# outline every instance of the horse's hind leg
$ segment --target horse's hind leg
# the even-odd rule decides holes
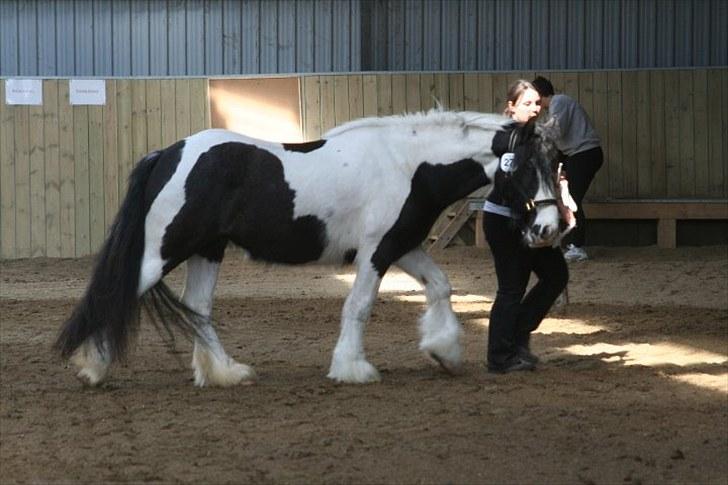
[[[427,353],[441,365],[447,372],[453,372],[462,362],[462,349],[460,341],[462,329],[452,309],[450,298],[451,294],[451,287],[447,277],[434,262],[422,249],[418,248],[406,254],[394,264],[400,268],[419,282],[424,286],[427,302],[427,309],[425,313],[420,319],[420,349]]]
[[[98,385],[103,381],[107,374],[111,363],[109,358],[105,340],[101,342],[96,342],[93,338],[89,338],[76,350],[70,360],[73,365],[78,369],[77,378],[84,384],[92,386]]]
[[[182,299],[185,304],[208,321],[199,327],[199,334],[195,339],[194,350],[192,364],[194,371],[195,385],[200,386],[229,386],[241,383],[251,383],[255,378],[255,373],[251,367],[238,363],[227,355],[213,327],[210,322],[213,294],[217,280],[221,258],[213,261],[197,255],[187,259],[187,274],[185,287]]]

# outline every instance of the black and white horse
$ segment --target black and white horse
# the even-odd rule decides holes
[[[225,386],[254,381],[255,370],[228,357],[210,321],[213,293],[226,246],[230,241],[244,249],[253,259],[279,263],[357,263],[357,275],[342,310],[340,335],[334,351],[328,377],[339,382],[362,383],[379,380],[377,369],[367,361],[362,341],[364,329],[383,276],[394,263],[424,286],[428,307],[420,322],[420,348],[449,371],[461,364],[460,326],[450,304],[451,287],[446,276],[420,247],[438,216],[449,205],[492,180],[515,187],[514,213],[520,214],[525,243],[533,246],[550,243],[558,233],[559,216],[555,204],[532,201],[555,199],[555,184],[549,175],[551,145],[544,136],[498,115],[434,110],[427,113],[356,120],[329,131],[322,140],[298,144],[284,144],[262,141],[220,129],[206,130],[146,156],[132,172],[126,196],[98,258],[86,293],[62,328],[54,348],[76,365],[80,380],[95,386],[106,377],[110,364],[124,355],[129,337],[137,327],[140,306],[144,305],[169,332],[171,324],[194,338],[193,364],[195,384]],[[493,150],[499,139],[512,141],[514,132],[520,134],[515,166],[506,177],[495,177],[501,166]],[[161,279],[180,263],[187,261],[186,285],[180,302]]]

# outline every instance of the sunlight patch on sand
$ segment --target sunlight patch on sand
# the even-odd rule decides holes
[[[702,373],[687,373],[689,374],[675,375],[669,375],[668,377],[675,380],[711,390],[720,392],[724,394],[728,394],[728,373],[723,373],[715,375]]]
[[[380,292],[388,293],[395,292],[422,291],[422,287],[415,279],[402,272],[388,272],[384,277],[380,286]],[[346,283],[351,286],[353,284],[356,274],[354,273],[345,273],[332,276],[339,281]]]
[[[578,335],[584,335],[591,334],[606,330],[606,328],[602,326],[587,323],[584,321],[579,319],[557,318],[550,317],[552,318],[545,318],[539,327],[534,333],[543,334],[547,335],[560,333]]]
[[[728,361],[727,356],[687,346],[668,343],[644,344],[635,344],[631,343],[620,345],[602,343],[593,345],[575,345],[562,349],[570,353],[578,355],[600,355],[604,362],[619,362],[625,365],[642,365],[646,366],[671,365],[684,366],[706,364],[721,364]]]

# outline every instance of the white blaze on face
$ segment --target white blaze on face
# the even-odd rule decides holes
[[[536,216],[526,235],[526,240],[529,246],[533,247],[550,245],[558,234],[560,217],[558,207],[555,203],[536,206]],[[552,185],[543,180],[542,173],[538,171],[539,187],[537,194],[534,196],[534,201],[549,199],[555,199],[555,194]]]

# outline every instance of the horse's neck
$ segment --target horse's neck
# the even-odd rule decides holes
[[[396,130],[381,130],[382,141],[391,150],[398,154],[398,158],[414,170],[420,163],[425,162],[433,164],[448,164],[469,157],[473,152],[472,148],[463,143],[462,134],[449,127],[442,127],[416,124],[411,126],[403,126]]]

